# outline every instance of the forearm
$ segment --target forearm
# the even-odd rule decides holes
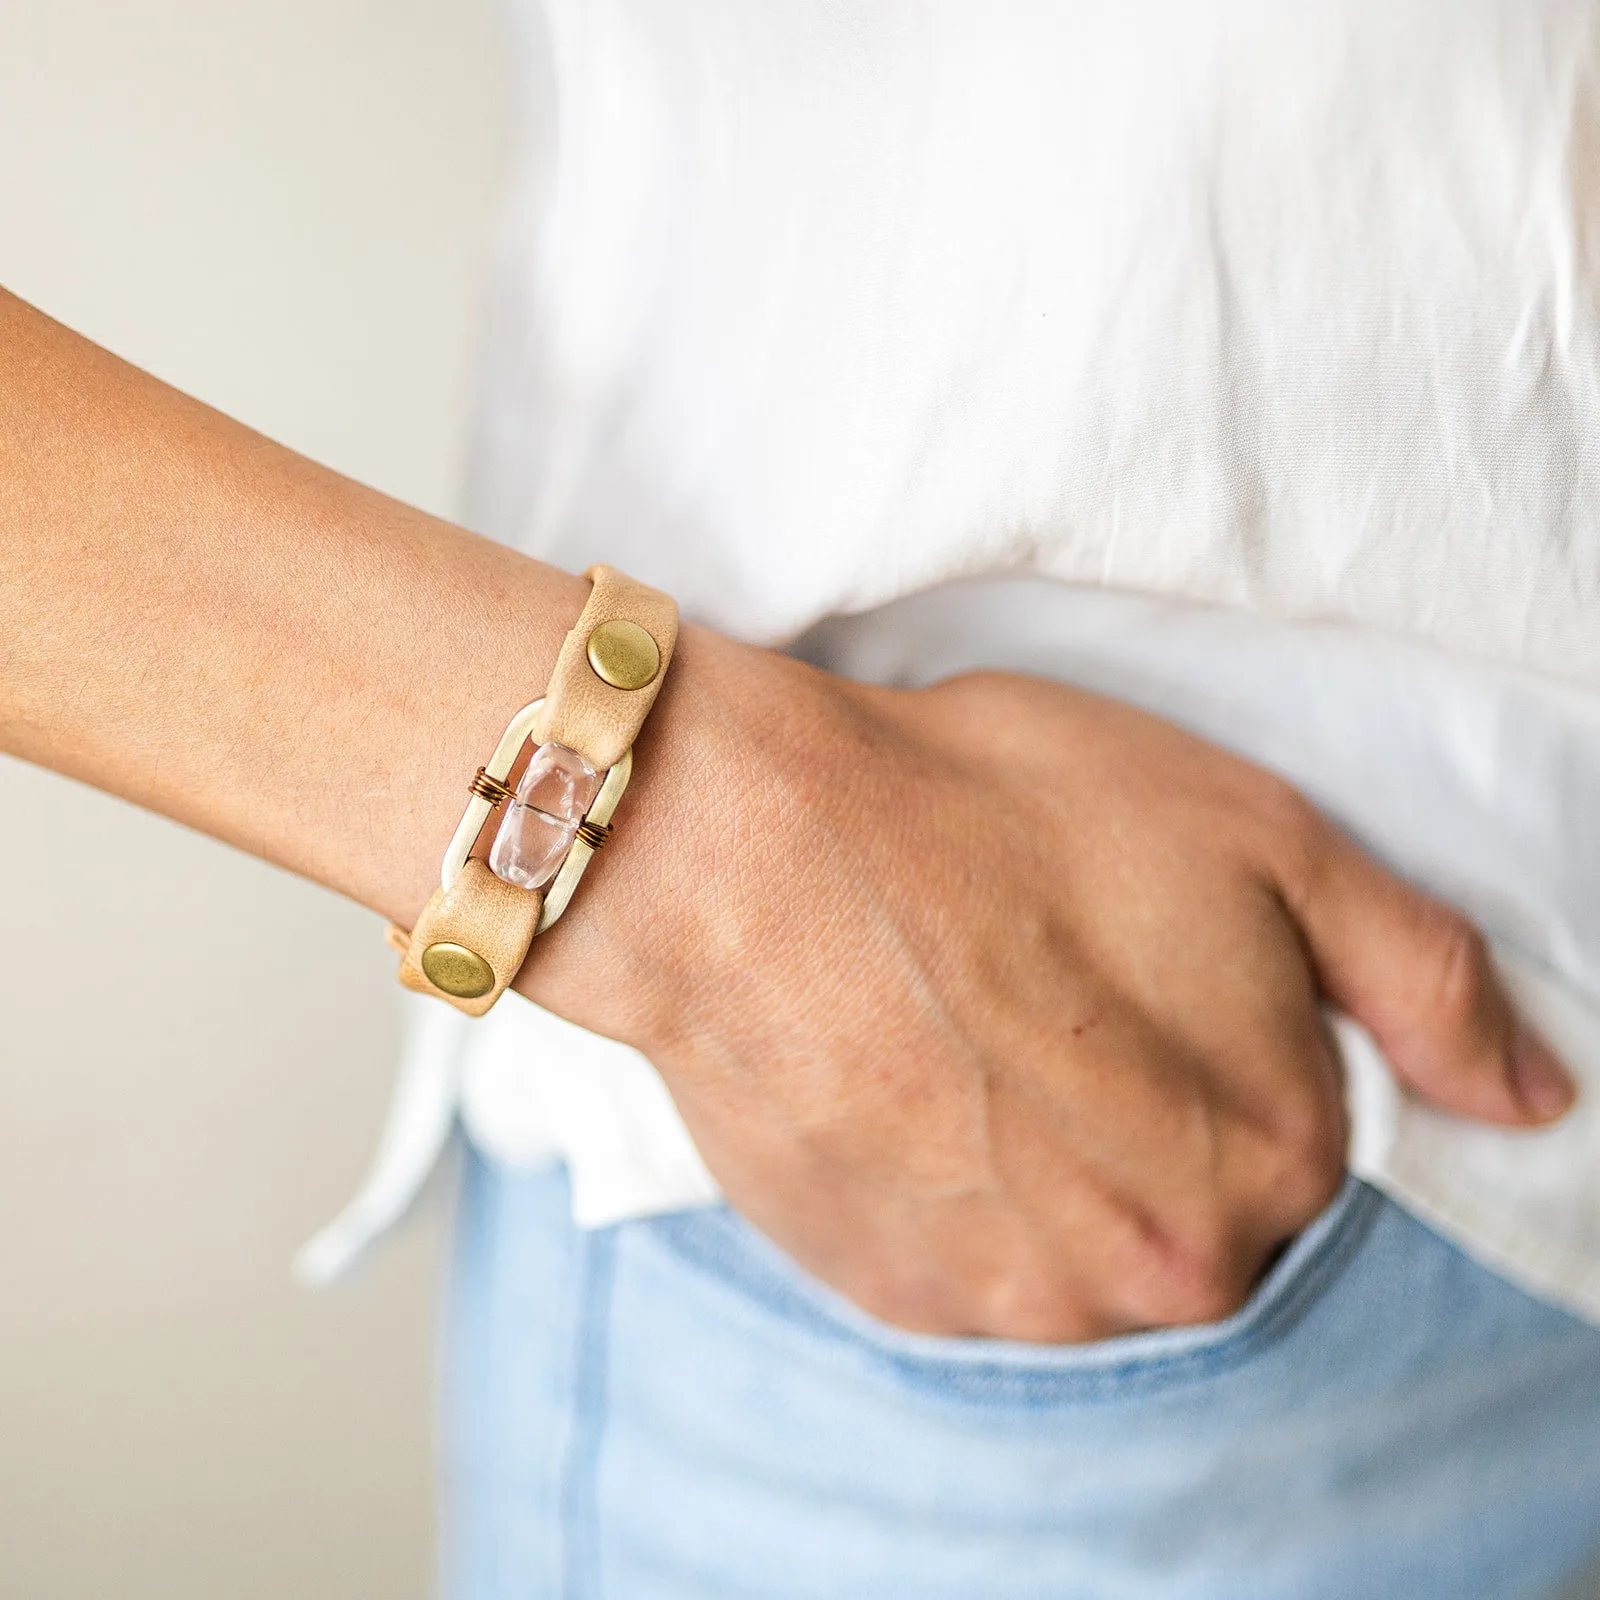
[[[585,594],[583,581],[409,508],[303,459],[109,355],[11,297],[0,294],[0,747],[180,820],[330,886],[403,923],[422,905],[465,797],[464,781],[493,746],[510,711],[538,692]]]

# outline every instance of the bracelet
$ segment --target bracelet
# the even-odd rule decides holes
[[[610,834],[612,817],[632,774],[632,745],[661,687],[677,636],[677,608],[670,598],[602,565],[586,572],[593,585],[583,611],[562,645],[545,694],[516,712],[490,758],[469,782],[470,799],[443,858],[440,883],[409,934],[390,924],[388,940],[402,955],[398,980],[409,989],[440,997],[471,1016],[484,1015],[518,974],[532,940],[563,915],[592,857]],[[474,853],[490,816],[501,814],[487,858]],[[535,746],[515,785],[510,776],[524,747]]]

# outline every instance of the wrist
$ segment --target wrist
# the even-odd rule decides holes
[[[799,800],[796,752],[827,720],[832,680],[792,659],[687,625],[681,629],[671,673],[635,747],[633,779],[615,832],[586,875],[581,906],[537,940],[514,986],[525,996],[578,1024],[634,1045],[655,1059],[671,1052],[673,1043],[706,1002],[704,974],[727,963],[710,957],[741,938],[751,908],[737,904],[752,854],[778,849],[784,811]]]

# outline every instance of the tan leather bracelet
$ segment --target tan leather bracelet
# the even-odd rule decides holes
[[[563,913],[584,871],[610,831],[611,817],[632,773],[631,747],[661,687],[677,637],[677,607],[670,598],[606,566],[586,572],[594,587],[576,624],[563,642],[544,695],[514,715],[492,756],[471,780],[472,797],[445,854],[440,883],[409,934],[391,925],[388,940],[402,955],[398,980],[410,989],[437,996],[474,1017],[486,1013],[518,974],[533,939]],[[472,854],[489,816],[502,814],[488,862]],[[506,782],[525,743],[536,747],[515,790]]]

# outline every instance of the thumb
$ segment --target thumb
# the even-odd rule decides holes
[[[1304,871],[1283,892],[1302,929],[1324,994],[1369,1029],[1398,1078],[1435,1106],[1474,1119],[1516,1126],[1551,1122],[1567,1112],[1577,1095],[1573,1080],[1549,1046],[1518,1015],[1495,969],[1482,933],[1463,916],[1393,877],[1329,824],[1321,822]]]

